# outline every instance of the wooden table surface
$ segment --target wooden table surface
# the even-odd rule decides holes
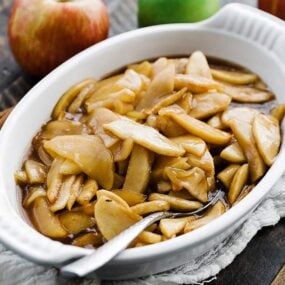
[[[214,285],[266,285],[270,284],[275,285],[285,285],[285,221],[283,218],[276,226],[265,228],[258,233],[248,245],[246,249],[236,258],[232,264],[225,269],[217,276],[217,279],[209,284]],[[12,0],[0,0],[0,110],[13,105],[39,80],[24,73],[15,62],[9,50],[6,34],[7,22],[10,7]]]

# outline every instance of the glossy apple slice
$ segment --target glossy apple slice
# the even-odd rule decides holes
[[[281,141],[279,124],[278,120],[271,116],[262,114],[260,114],[255,117],[253,124],[253,135],[257,145],[257,147],[266,164],[270,167],[272,165],[276,156],[277,156]]]

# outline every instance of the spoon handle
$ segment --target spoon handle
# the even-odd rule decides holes
[[[126,248],[142,231],[150,225],[159,220],[163,218],[169,217],[173,214],[165,212],[158,212],[150,215],[146,217],[126,230],[122,232],[118,235],[97,249],[92,253],[65,266],[61,267],[61,273],[67,276],[77,276],[82,277],[98,269],[104,265]]]

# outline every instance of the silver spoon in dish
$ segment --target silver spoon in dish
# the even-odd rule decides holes
[[[98,269],[103,266],[122,251],[127,248],[130,243],[146,228],[152,224],[162,219],[166,218],[170,218],[185,217],[198,214],[204,211],[213,205],[224,196],[224,192],[218,190],[211,198],[209,202],[204,206],[194,211],[190,212],[170,212],[166,211],[162,212],[157,212],[149,215],[125,230],[115,237],[97,249],[89,255],[83,257],[66,265],[61,268],[61,273],[66,276],[75,276],[82,277]]]

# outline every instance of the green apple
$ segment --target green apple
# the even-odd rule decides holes
[[[220,7],[220,0],[138,0],[138,8],[139,26],[145,26],[161,24],[170,23],[180,23],[195,22],[200,21],[207,18],[215,13]]]

